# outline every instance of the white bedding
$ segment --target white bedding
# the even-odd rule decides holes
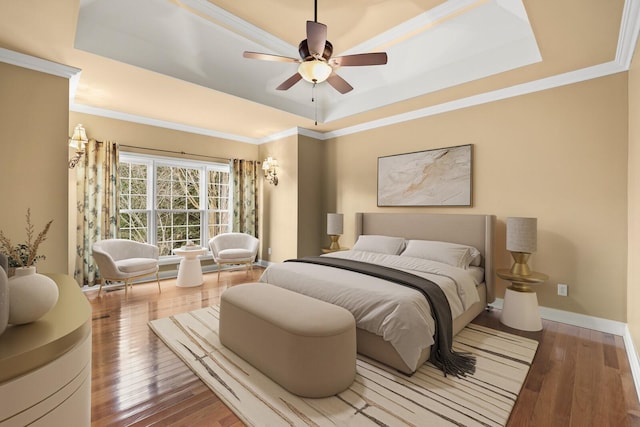
[[[422,351],[433,344],[434,322],[431,316],[429,305],[422,293],[416,290],[380,279],[345,270],[306,263],[287,262],[269,266],[259,280],[344,307],[354,315],[357,327],[380,336],[391,343],[408,367],[416,370],[418,360]],[[342,251],[324,255],[373,263],[403,270],[431,280],[442,288],[452,309],[452,317],[455,319],[472,305],[480,300],[476,288],[479,279],[478,268],[467,270],[437,262],[416,258],[361,251]]]

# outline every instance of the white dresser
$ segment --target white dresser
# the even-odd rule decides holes
[[[59,287],[59,300],[55,307],[38,321],[26,325],[10,326],[0,338],[0,426],[89,426],[91,418],[91,307],[74,279],[64,274],[49,274]]]

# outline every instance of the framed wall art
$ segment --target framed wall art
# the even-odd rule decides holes
[[[379,207],[390,206],[472,206],[472,144],[464,145],[382,157],[378,157],[378,170],[377,203]]]

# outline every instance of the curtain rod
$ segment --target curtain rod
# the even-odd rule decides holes
[[[136,146],[131,145],[119,144],[119,147],[132,148],[152,151],[168,153],[185,155],[203,157],[212,159],[229,161],[232,159],[228,158],[218,157],[199,154],[192,153],[188,153],[183,151],[176,151],[161,149],[152,148]]]

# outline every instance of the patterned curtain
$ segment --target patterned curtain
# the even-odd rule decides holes
[[[107,141],[102,142],[91,139],[85,147],[85,155],[76,168],[77,208],[77,231],[76,254],[74,277],[81,286],[89,286],[97,284],[96,266],[92,256],[92,246],[94,242],[104,239],[117,237],[118,224],[119,220],[118,211],[118,181],[117,177],[119,148],[117,143]]]
[[[233,186],[233,200],[234,204],[233,211],[232,231],[246,233],[258,237],[258,178],[259,162],[247,160],[233,159],[230,162],[230,168],[232,172]]]

